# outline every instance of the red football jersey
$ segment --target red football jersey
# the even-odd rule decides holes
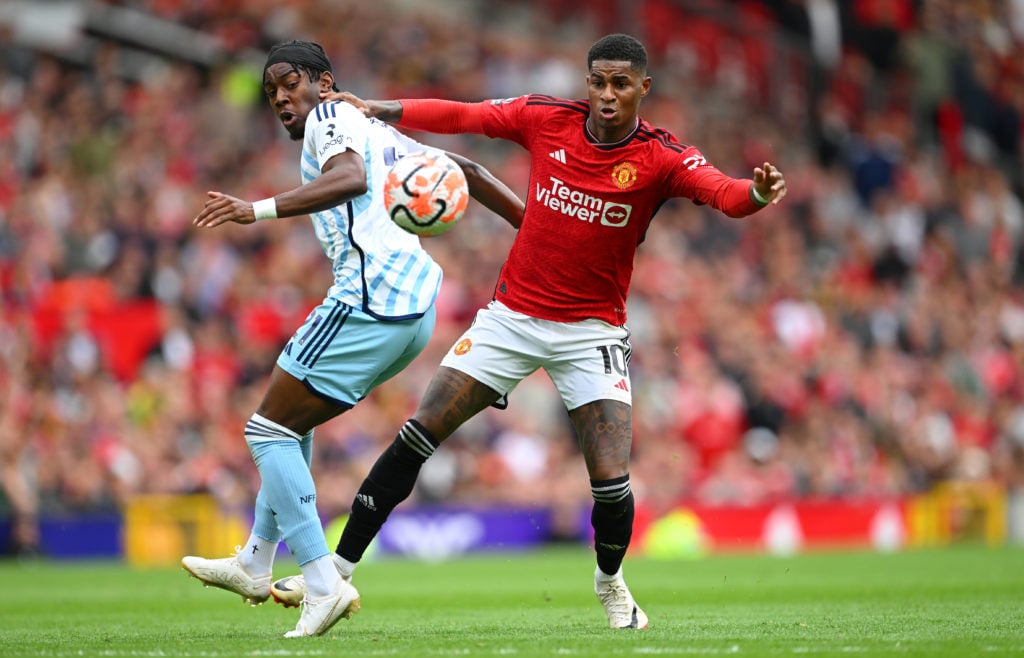
[[[403,100],[402,126],[433,132],[480,132],[491,137],[512,140],[528,150],[531,157],[528,198],[522,224],[497,281],[494,297],[511,309],[539,318],[567,323],[596,317],[616,326],[626,322],[626,303],[636,252],[656,211],[668,198],[683,197],[707,204],[735,218],[750,214],[761,208],[750,197],[751,179],[733,179],[708,164],[697,148],[680,143],[671,133],[640,120],[635,130],[622,141],[610,144],[597,142],[586,127],[590,104],[585,100],[570,100],[541,95],[530,95],[517,98],[469,104],[440,101]]]

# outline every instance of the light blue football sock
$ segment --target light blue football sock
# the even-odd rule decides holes
[[[307,460],[300,445],[300,435],[257,414],[253,414],[246,426],[245,437],[263,482],[257,501],[257,515],[265,515],[271,509],[276,515],[276,525],[293,555],[300,566],[330,553],[325,540],[320,519],[317,513],[315,487]],[[260,516],[256,521],[262,532],[268,529],[265,516]]]
[[[281,541],[283,537],[279,528],[273,511],[261,486],[255,502],[254,519],[252,530],[252,535],[257,538],[276,543]],[[312,430],[299,439],[300,450],[307,467],[311,467],[312,455],[312,446],[314,431]]]

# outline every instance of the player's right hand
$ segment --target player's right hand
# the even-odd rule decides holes
[[[193,225],[197,227],[215,227],[227,222],[232,222],[240,224],[250,224],[256,221],[252,203],[215,191],[208,191],[208,198],[202,210],[193,220]]]

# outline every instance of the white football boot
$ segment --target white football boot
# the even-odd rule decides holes
[[[300,618],[294,630],[287,632],[283,637],[290,638],[321,636],[329,630],[342,618],[348,619],[360,609],[360,597],[358,591],[349,583],[344,580],[339,580],[337,588],[334,593],[317,599],[305,596],[302,603],[303,607]]]
[[[182,566],[189,574],[203,582],[205,586],[217,587],[241,595],[244,601],[254,606],[261,604],[270,597],[271,573],[256,577],[250,576],[242,567],[237,558],[240,547],[236,547],[235,554],[228,558],[208,559],[196,556],[185,556],[181,561]]]
[[[595,571],[595,592],[605,609],[609,622],[610,628],[619,629],[645,629],[648,624],[648,618],[636,603],[624,581],[621,568],[618,573],[613,576],[606,576],[598,567]]]
[[[287,608],[297,607],[302,603],[306,593],[305,581],[303,575],[294,575],[281,578],[271,584],[270,594],[276,602]],[[342,578],[346,582],[351,583],[352,578],[351,574],[347,576],[342,574],[338,563],[340,558],[337,554],[333,554],[332,559]]]

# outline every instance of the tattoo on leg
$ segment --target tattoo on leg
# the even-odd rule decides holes
[[[570,413],[591,478],[604,479],[625,474],[628,468],[632,437],[631,407],[625,403],[609,400],[601,400],[581,406]]]
[[[438,441],[443,441],[463,423],[493,403],[500,397],[499,393],[461,372],[450,368],[440,367],[433,377],[414,417],[419,422],[432,432]]]

